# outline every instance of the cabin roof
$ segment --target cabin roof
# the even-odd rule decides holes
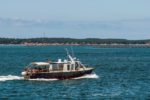
[[[67,64],[69,62],[53,62],[50,64]]]
[[[31,64],[35,64],[39,66],[44,65],[49,65],[49,63],[47,62],[34,62]]]

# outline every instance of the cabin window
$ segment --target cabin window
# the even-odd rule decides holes
[[[53,64],[53,70],[58,70],[58,64]]]
[[[79,65],[76,61],[75,63],[75,68],[76,70],[79,66]]]
[[[63,70],[63,64],[59,64],[59,70]]]
[[[75,69],[74,68],[74,64],[71,65],[71,70]]]
[[[67,70],[70,70],[70,65],[67,65]]]

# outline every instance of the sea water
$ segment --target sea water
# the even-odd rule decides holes
[[[111,99],[123,99],[128,100],[139,99],[141,100],[150,99],[150,48],[100,48],[89,46],[73,46],[74,55],[85,64],[96,69],[94,71],[91,75],[87,75],[77,78],[65,80],[49,79],[40,79],[24,80],[22,76],[21,77],[21,72],[24,68],[27,65],[31,62],[38,61],[45,61],[50,60],[54,61],[60,58],[66,59],[66,55],[65,48],[72,48],[68,46],[0,46],[0,100],[64,100],[68,99],[75,100],[88,100]]]

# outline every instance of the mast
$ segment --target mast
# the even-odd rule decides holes
[[[74,61],[73,57],[69,54],[68,49],[66,47],[67,57],[68,57],[70,61],[74,62]]]
[[[73,59],[75,57],[74,52],[72,46],[71,47],[72,55]]]

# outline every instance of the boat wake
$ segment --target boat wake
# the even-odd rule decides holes
[[[19,76],[9,75],[5,76],[0,76],[0,81],[4,81],[13,80],[23,80],[24,78]]]
[[[38,78],[36,79],[29,79],[27,80],[34,81],[55,81],[59,79],[46,79],[42,78]]]
[[[20,76],[10,75],[6,75],[8,76],[0,76],[0,81],[4,81],[15,80],[24,80],[24,78]],[[88,78],[93,79],[97,79],[100,77],[94,73],[95,74],[88,74],[80,77],[74,78],[72,79],[87,79]],[[40,78],[38,79],[30,79],[28,80],[35,81],[55,81],[59,79],[46,79]]]
[[[72,79],[89,79],[87,78],[92,79],[98,79],[100,77],[96,74],[94,73],[92,74],[88,74],[80,77],[74,78]]]

